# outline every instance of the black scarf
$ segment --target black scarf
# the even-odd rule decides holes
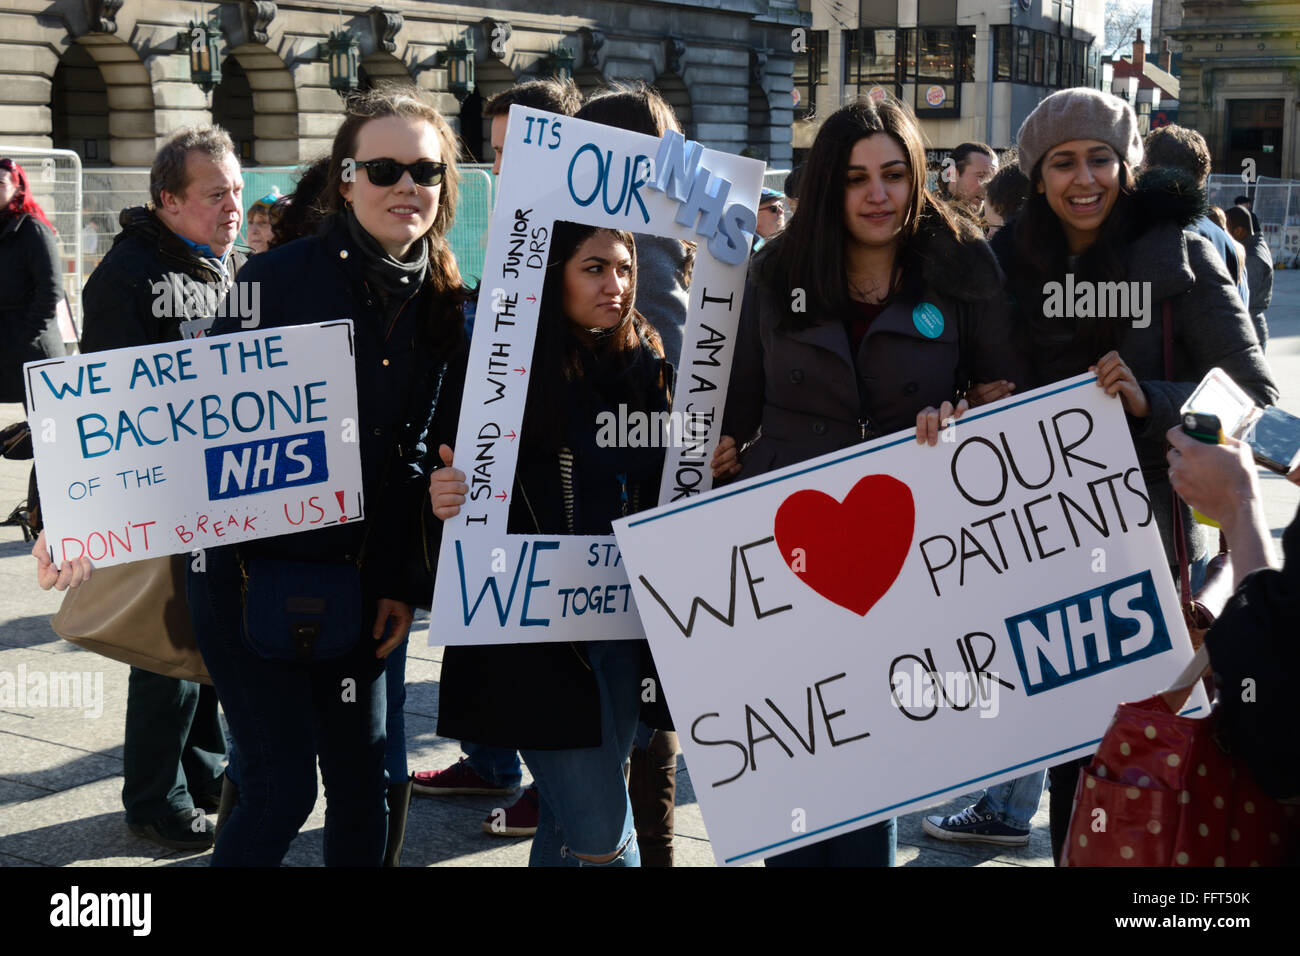
[[[343,215],[350,236],[360,249],[364,256],[363,274],[367,282],[388,302],[403,302],[420,288],[429,272],[428,240],[422,237],[410,248],[406,262],[395,259],[362,227],[350,205],[345,207]]]

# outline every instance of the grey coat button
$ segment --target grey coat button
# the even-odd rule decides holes
[[[826,434],[827,430],[826,424],[822,422],[817,422],[813,424],[812,429],[813,433],[818,436],[822,436]]]
[[[347,259],[349,255],[348,250],[344,249],[345,250],[340,250],[339,255],[340,259]]]
[[[789,373],[789,379],[792,384],[801,384],[804,379],[804,373],[802,369],[794,368]]]
[[[903,389],[903,395],[911,395],[918,391],[919,385],[916,381],[906,383]]]
[[[376,427],[373,431],[374,436],[382,436],[382,428]]]

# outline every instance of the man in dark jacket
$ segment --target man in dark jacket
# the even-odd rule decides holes
[[[1241,206],[1233,206],[1225,211],[1229,234],[1246,248],[1246,267],[1250,288],[1250,299],[1248,307],[1262,351],[1268,339],[1268,332],[1265,313],[1271,303],[1274,265],[1267,242],[1252,224],[1252,212]]]
[[[82,353],[155,344],[181,339],[184,320],[210,321],[243,260],[232,248],[241,225],[243,182],[231,139],[220,127],[182,128],[158,152],[150,174],[151,203],[121,212],[123,230],[85,285]],[[131,668],[125,732],[123,801],[131,831],[169,849],[201,850],[212,846],[212,826],[201,811],[216,811],[220,798],[224,742],[217,717],[217,699],[212,687]]]

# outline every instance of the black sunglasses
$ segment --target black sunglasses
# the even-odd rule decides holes
[[[410,172],[415,185],[431,187],[441,183],[446,169],[446,163],[424,160],[409,164],[401,164],[390,158],[381,158],[357,163],[358,167],[366,169],[371,183],[376,186],[387,187],[397,183],[403,172]]]

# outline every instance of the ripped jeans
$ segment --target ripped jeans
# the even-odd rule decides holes
[[[593,641],[584,646],[598,682],[601,712],[601,744],[595,747],[560,750],[520,750],[539,788],[540,807],[538,825],[530,856],[530,866],[640,866],[640,857],[623,768],[638,725],[640,709],[640,645],[638,641]],[[587,857],[603,857],[621,850],[620,855],[608,863],[598,864],[576,858],[575,852]]]

